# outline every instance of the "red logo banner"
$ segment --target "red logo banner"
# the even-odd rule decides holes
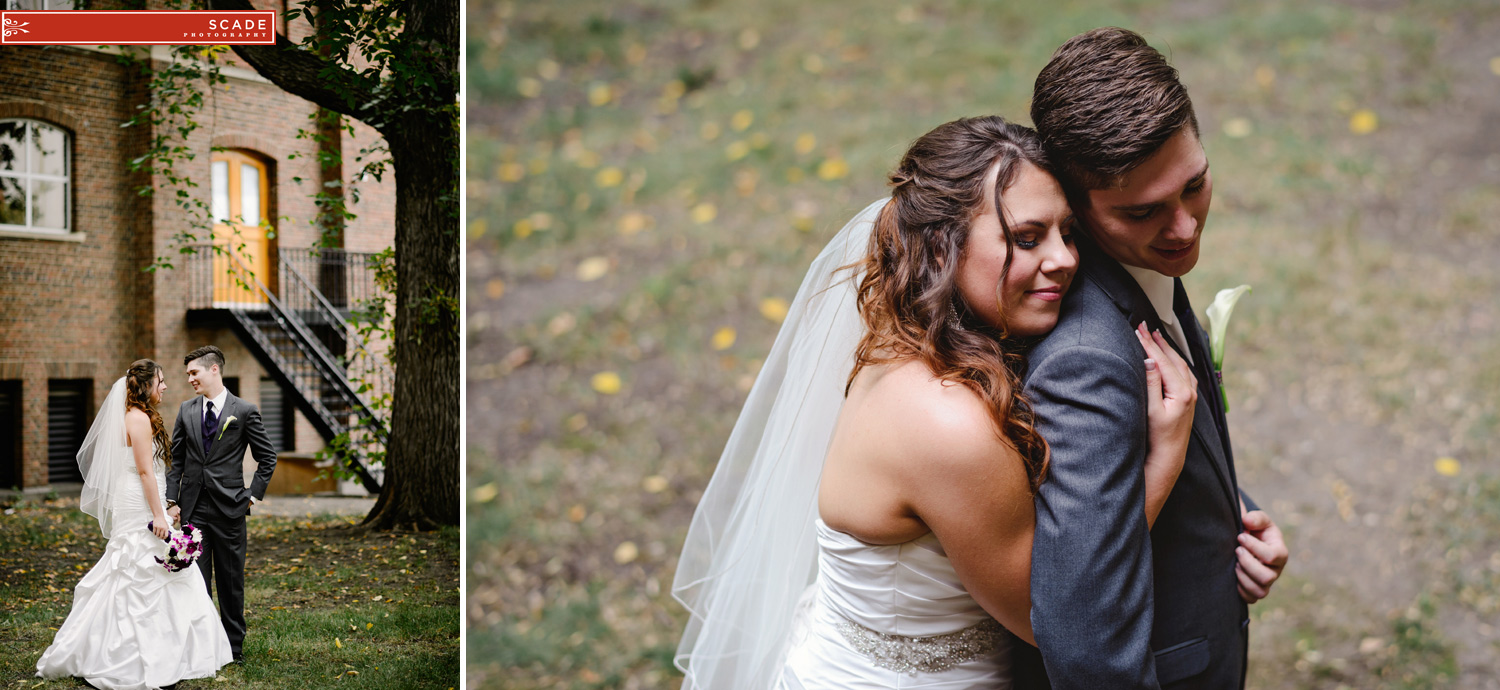
[[[274,45],[276,36],[276,13],[272,10],[239,11],[116,11],[55,10],[51,11],[0,11],[0,45]]]

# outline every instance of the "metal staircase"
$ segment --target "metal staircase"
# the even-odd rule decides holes
[[[231,328],[261,365],[290,396],[326,442],[344,433],[365,430],[383,445],[388,441],[388,430],[364,396],[372,386],[368,383],[358,389],[350,381],[345,357],[357,334],[347,319],[348,310],[337,308],[305,273],[307,255],[317,257],[320,253],[308,250],[279,251],[276,274],[278,289],[274,295],[236,254],[201,244],[191,260],[192,303],[187,315],[190,326]],[[371,468],[357,445],[351,445],[343,460],[370,493],[380,492],[380,472]],[[391,391],[389,373],[379,369],[362,373],[365,380],[375,379],[374,388]],[[368,368],[373,358],[361,357]],[[343,293],[335,297],[347,304]]]

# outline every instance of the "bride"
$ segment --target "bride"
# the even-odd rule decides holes
[[[892,197],[868,206],[836,236],[812,265],[692,521],[673,591],[692,613],[675,662],[687,675],[683,688],[1003,688],[1011,685],[1009,650],[1016,638],[1031,644],[1029,588],[1035,490],[1045,480],[1048,446],[1036,431],[1018,378],[1025,343],[1052,330],[1079,259],[1070,237],[1076,222],[1034,131],[993,116],[948,122],[915,141],[892,176]],[[1197,386],[1188,365],[1154,333],[1136,332],[1146,358],[1142,394],[1150,403],[1151,452],[1145,465],[1147,519],[1154,522],[1183,464]]]
[[[139,360],[113,385],[77,457],[86,483],[80,499],[81,510],[97,518],[108,541],[103,556],[76,586],[72,610],[37,664],[37,675],[44,678],[81,677],[94,687],[110,690],[130,690],[168,686],[183,679],[211,677],[232,658],[229,642],[196,564],[171,573],[154,559],[165,554],[169,523],[164,510],[165,473],[169,440],[157,408],[166,386],[162,368],[150,360]]]

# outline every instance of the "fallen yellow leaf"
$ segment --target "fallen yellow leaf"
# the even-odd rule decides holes
[[[759,310],[762,316],[777,323],[781,323],[786,318],[789,307],[788,303],[782,298],[764,298],[760,303]]]
[[[535,227],[530,218],[523,218],[515,223],[512,228],[515,236],[520,239],[528,238],[533,232]]]
[[[1490,70],[1495,76],[1500,76],[1500,55],[1495,57],[1491,58],[1489,62]]]
[[[1374,132],[1378,127],[1378,117],[1373,111],[1366,109],[1360,109],[1353,113],[1349,122],[1349,128],[1352,133],[1359,135],[1365,135]]]
[[[1228,119],[1224,124],[1223,129],[1226,136],[1233,138],[1243,138],[1250,135],[1253,130],[1252,122],[1246,118],[1238,117]]]
[[[494,278],[487,283],[486,290],[487,297],[492,300],[497,300],[504,296],[505,288],[505,284],[503,280],[499,278]]]
[[[582,504],[576,504],[568,510],[568,517],[571,522],[578,523],[584,520],[588,513]]]
[[[649,493],[660,493],[669,487],[669,482],[665,477],[658,475],[653,475],[645,478],[642,483],[643,489]]]
[[[539,96],[541,92],[542,86],[540,80],[528,77],[518,80],[516,88],[518,94],[526,98],[535,98]]]
[[[794,145],[794,151],[801,156],[809,153],[816,147],[816,137],[811,133],[803,133],[796,138]]]
[[[342,643],[340,639],[336,637],[335,640],[335,645],[336,647],[341,649],[343,647]]]
[[[1434,469],[1441,475],[1451,477],[1458,475],[1461,469],[1461,466],[1458,460],[1452,457],[1439,457],[1434,464]]]
[[[760,41],[760,35],[754,28],[747,28],[742,30],[738,37],[738,44],[741,49],[747,51],[756,47]]]
[[[499,165],[497,172],[497,177],[503,182],[517,182],[524,178],[527,169],[522,164],[512,162]]]
[[[549,59],[544,58],[538,62],[537,69],[539,76],[548,81],[556,79],[560,74],[560,67],[559,63]]]
[[[561,312],[550,320],[547,326],[547,330],[548,334],[554,337],[560,336],[572,330],[576,325],[576,318],[571,312]]]
[[[588,99],[591,105],[598,107],[608,104],[613,98],[613,93],[610,85],[602,83],[596,83],[590,86],[588,94]]]
[[[691,217],[694,222],[701,224],[711,222],[716,218],[717,212],[716,206],[710,202],[706,202],[696,205],[691,211]]]
[[[595,182],[601,188],[609,188],[617,186],[623,181],[624,177],[623,171],[615,167],[607,167],[600,170],[596,175]]]
[[[367,623],[366,627],[366,631],[373,628],[373,623]]]
[[[819,178],[826,181],[830,181],[840,179],[847,175],[849,168],[847,162],[840,158],[831,158],[825,160],[819,165],[817,173]]]
[[[813,74],[821,74],[824,68],[824,63],[822,57],[816,54],[807,54],[802,61],[802,68],[807,72]]]
[[[734,182],[735,188],[738,194],[743,197],[747,197],[754,193],[759,177],[755,169],[751,168],[745,168],[737,171],[734,176]]]
[[[1276,75],[1272,67],[1266,65],[1262,65],[1256,68],[1254,76],[1257,83],[1262,89],[1270,88],[1274,83]]]
[[[731,161],[737,161],[748,155],[750,151],[750,145],[741,139],[730,144],[726,147],[725,152],[727,159]]]
[[[601,394],[612,395],[619,393],[622,388],[622,382],[620,376],[616,373],[612,371],[606,371],[594,375],[591,381],[593,389]]]
[[[540,175],[546,172],[548,168],[548,163],[546,159],[540,158],[534,158],[527,163],[527,171],[532,175]]]
[[[470,226],[470,237],[476,239],[483,237],[483,236],[487,230],[487,219],[481,218],[472,222]]]
[[[754,120],[754,114],[749,110],[740,110],[733,115],[730,122],[730,127],[736,131],[744,131],[750,127]]]
[[[565,425],[568,430],[575,433],[580,431],[588,426],[588,419],[586,414],[580,412],[573,415],[565,420]]]
[[[649,221],[649,217],[639,212],[629,212],[620,218],[619,223],[619,231],[622,235],[629,236],[636,234],[647,227]]]
[[[700,128],[700,137],[707,142],[717,138],[721,134],[721,129],[719,125],[713,122],[705,122]]]
[[[661,96],[663,99],[674,100],[681,98],[686,92],[686,87],[684,82],[680,80],[674,80],[667,83],[663,88]]]
[[[613,557],[616,562],[620,564],[627,564],[636,560],[639,554],[639,550],[636,544],[631,541],[627,541],[620,544],[614,552]]]
[[[492,482],[480,486],[475,489],[473,495],[473,499],[478,503],[487,503],[494,500],[498,495],[499,490],[498,484]]]
[[[725,350],[732,346],[736,340],[736,331],[734,328],[725,326],[718,329],[714,334],[712,340],[712,345],[714,350],[719,351]]]
[[[609,272],[610,263],[607,257],[597,256],[585,259],[579,263],[576,273],[577,279],[584,282],[590,282],[603,277]]]

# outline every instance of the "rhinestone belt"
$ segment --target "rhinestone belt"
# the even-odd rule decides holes
[[[899,673],[909,674],[942,672],[995,651],[1003,639],[1005,629],[992,618],[954,633],[923,637],[915,637],[880,633],[840,615],[836,627],[855,650],[868,657],[876,666]]]

